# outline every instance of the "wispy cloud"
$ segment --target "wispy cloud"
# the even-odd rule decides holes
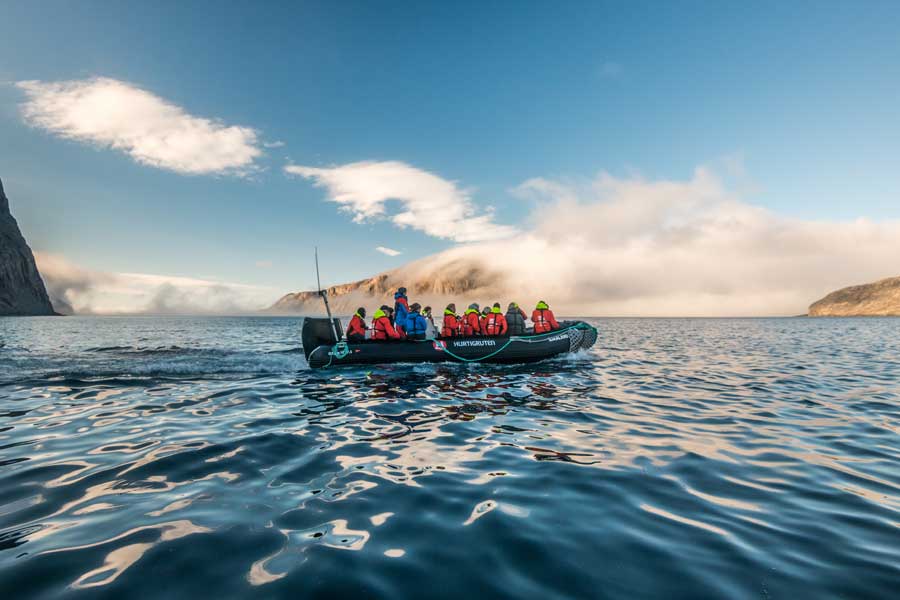
[[[837,222],[790,219],[744,201],[740,193],[713,170],[702,166],[684,180],[648,180],[637,176],[620,178],[606,173],[579,182],[537,178],[525,182],[517,191],[537,202],[530,229],[513,239],[464,245],[410,263],[390,272],[385,287],[407,285],[420,301],[465,301],[492,299],[529,304],[543,297],[564,315],[706,316],[738,316],[792,315],[806,312],[808,305],[834,289],[898,274],[900,247],[900,221],[874,222],[865,219]],[[347,299],[354,306],[368,301],[362,296]],[[333,309],[347,310],[339,298],[333,298]]]
[[[281,141],[274,141],[272,142],[265,142],[264,141],[263,146],[267,148],[278,148],[286,146],[285,142]]]
[[[21,106],[22,114],[27,123],[61,137],[121,150],[139,163],[184,174],[226,174],[245,175],[255,170],[255,162],[262,154],[257,132],[250,127],[226,125],[216,120],[189,115],[184,109],[134,85],[110,78],[93,78],[84,80],[54,82],[20,81],[16,86],[25,92],[27,99]]]
[[[365,161],[329,168],[318,168],[291,164],[284,168],[287,173],[313,180],[317,186],[326,188],[332,200],[354,215],[354,221],[361,222],[372,219],[387,218],[399,227],[419,230],[431,236],[461,242],[472,242],[507,238],[518,232],[514,227],[495,223],[491,209],[477,210],[469,192],[460,188],[454,183],[424,170],[397,161],[377,162]],[[394,199],[401,204],[401,211],[388,216],[387,203]]]
[[[268,269],[272,268],[273,264],[274,263],[270,260],[260,260],[255,262],[255,266],[258,268],[264,269]]]
[[[141,273],[107,273],[83,268],[60,256],[37,252],[35,258],[54,305],[61,312],[73,312],[77,314],[243,314],[257,311],[271,304],[279,292],[264,287],[194,278]]]
[[[388,256],[394,257],[403,253],[394,249],[382,246],[378,246],[374,249]]]

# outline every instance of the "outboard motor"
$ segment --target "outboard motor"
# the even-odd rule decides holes
[[[304,353],[307,359],[316,348],[323,345],[333,345],[343,338],[343,328],[339,318],[333,318],[333,329],[328,318],[319,318],[307,317],[303,319],[302,332],[302,344]],[[339,339],[333,338],[336,330]]]

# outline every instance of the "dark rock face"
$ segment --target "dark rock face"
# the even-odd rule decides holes
[[[54,311],[35,263],[34,257],[9,209],[9,203],[0,180],[0,316],[55,315]]]

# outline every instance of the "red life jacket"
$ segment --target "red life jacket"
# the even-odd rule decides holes
[[[480,313],[472,308],[466,311],[464,318],[464,326],[463,331],[465,336],[479,335],[481,332],[480,317]]]
[[[375,313],[375,317],[373,321],[373,330],[372,339],[377,340],[400,339],[400,335],[391,323],[389,319],[384,313],[385,312],[379,310]]]
[[[459,317],[452,313],[445,312],[443,322],[441,333],[441,337],[453,337],[459,335],[461,323]]]
[[[360,337],[365,338],[366,325],[361,316],[357,313],[351,318],[347,331],[347,338],[356,337]]]
[[[535,309],[532,314],[532,320],[534,323],[534,333],[545,333],[559,328],[559,325],[550,309]]]
[[[504,335],[507,331],[507,324],[505,316],[498,312],[492,312],[485,318],[484,334],[490,336]]]

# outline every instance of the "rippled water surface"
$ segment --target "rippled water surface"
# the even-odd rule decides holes
[[[594,320],[601,337],[591,353],[528,366],[403,365],[325,372],[308,370],[299,348],[299,320],[254,318],[0,318],[0,589],[5,597],[336,597],[727,597],[731,598],[896,597],[900,578],[900,320],[765,319],[761,320]]]

